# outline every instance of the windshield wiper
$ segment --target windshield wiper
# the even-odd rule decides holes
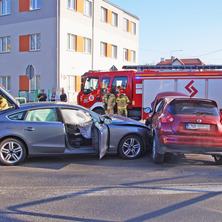
[[[193,114],[198,115],[205,115],[214,116],[214,113],[206,112],[197,112]]]

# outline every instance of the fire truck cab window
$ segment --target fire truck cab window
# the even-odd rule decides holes
[[[103,79],[102,77],[102,82],[101,86],[102,90],[101,91],[101,95],[105,94],[105,89],[109,86],[110,80],[112,78],[108,77],[104,77]]]
[[[127,87],[127,76],[124,76],[120,77],[115,77],[112,84],[112,88],[115,89],[126,89]]]
[[[86,81],[85,82],[84,90],[84,94],[88,94],[97,89],[98,87],[99,78],[97,77],[87,77]]]

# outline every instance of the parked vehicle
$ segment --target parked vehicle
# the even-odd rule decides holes
[[[80,93],[78,95],[78,104],[99,113],[104,113],[102,102],[105,88],[110,87],[114,95],[117,89],[121,88],[128,97],[131,102],[127,108],[128,110],[128,117],[136,119],[146,119],[147,115],[143,111],[144,108],[150,106],[153,99],[156,94],[163,91],[172,91],[186,94],[192,97],[198,97],[216,100],[220,108],[222,108],[221,86],[222,84],[222,66],[216,65],[188,66],[174,66],[125,66],[123,68],[128,70],[120,71],[92,71],[85,73],[82,77],[82,85]]]
[[[94,112],[82,107],[59,102],[50,102],[28,103],[20,105],[10,94],[0,87],[0,94],[6,98],[9,104],[9,109],[0,111],[0,122],[1,126],[0,135],[0,163],[7,165],[15,165],[22,162],[27,157],[44,155],[67,154],[83,154],[96,153],[101,158],[107,153],[118,153],[122,158],[129,159],[133,159],[139,157],[146,149],[149,133],[148,127],[141,123],[125,117],[115,116],[101,116]]]
[[[188,96],[176,95],[166,96],[170,93],[162,93],[162,97],[157,94],[156,100],[158,97],[158,102],[154,103],[153,109],[147,107],[146,112],[150,112],[147,118],[146,123],[151,130],[152,138],[152,157],[155,163],[163,163],[165,154],[169,153],[178,154],[182,154],[191,153],[212,155],[214,158],[217,164],[222,164],[222,119],[216,102],[212,100],[197,98],[189,98]]]

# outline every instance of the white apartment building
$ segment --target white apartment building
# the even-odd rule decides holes
[[[113,65],[119,69],[124,65],[134,64],[138,63],[138,48],[139,20],[137,17],[106,0],[0,0],[0,84],[2,85],[14,95],[18,96],[20,90],[34,90],[45,89],[46,93],[53,88],[59,89],[64,88],[70,102],[72,102],[80,88],[80,76],[89,70],[109,70]],[[26,67],[32,64],[35,68],[35,77],[29,82],[26,76]]]

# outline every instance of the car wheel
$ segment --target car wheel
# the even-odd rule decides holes
[[[128,159],[134,159],[139,157],[143,152],[143,143],[141,139],[137,136],[135,135],[128,135],[121,140],[118,148],[118,152],[121,158]]]
[[[105,112],[103,108],[95,108],[93,111],[101,115],[105,114]]]
[[[216,155],[214,155],[214,159],[216,164],[219,165],[221,165],[222,163],[222,156]]]
[[[5,165],[11,166],[16,165],[20,163],[25,159],[26,155],[26,149],[24,143],[23,143],[19,140],[13,138],[9,138],[4,140],[0,143],[0,162]]]
[[[159,143],[159,142],[156,136],[155,137],[153,141],[152,152],[152,156],[154,163],[158,164],[162,164],[164,161],[164,154],[162,154],[158,153]]]

